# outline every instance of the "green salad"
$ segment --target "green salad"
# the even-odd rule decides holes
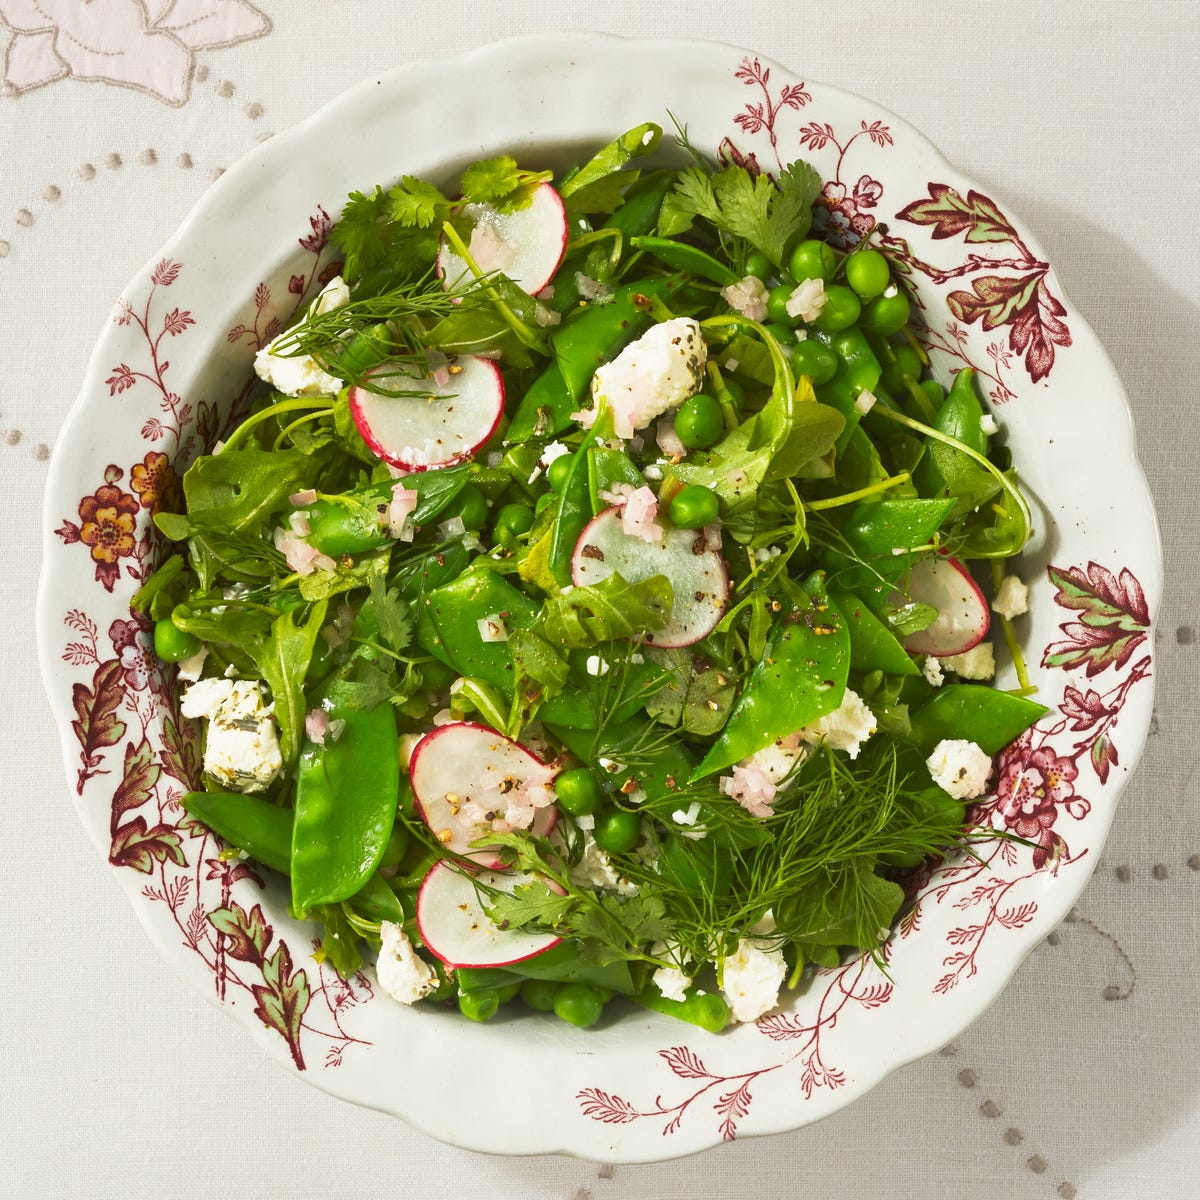
[[[585,1028],[631,1003],[715,1030],[760,1016],[849,952],[881,953],[914,868],[995,832],[970,825],[970,801],[986,792],[994,755],[1039,717],[1011,622],[1025,611],[1025,586],[1007,564],[1029,538],[1029,508],[968,367],[946,389],[930,377],[913,303],[870,235],[846,251],[820,237],[821,177],[801,160],[772,176],[706,160],[677,132],[676,168],[659,167],[661,128],[647,123],[564,172],[534,171],[504,155],[469,165],[451,192],[414,177],[350,196],[333,231],[341,271],[255,359],[262,386],[227,437],[184,474],[184,512],[155,517],[172,550],[134,600],[153,621],[157,655],[178,666],[181,715],[203,721],[204,783],[183,804],[239,854],[289,878],[292,911],[323,926],[320,954],[346,976],[373,961],[381,988],[403,1003],[446,1004],[483,1021],[514,1001]],[[995,633],[1007,644],[1019,687],[993,688]]]

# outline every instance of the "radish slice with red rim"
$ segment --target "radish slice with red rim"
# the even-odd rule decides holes
[[[666,626],[647,635],[647,644],[670,649],[687,646],[701,640],[717,626],[727,606],[729,588],[728,575],[722,555],[711,546],[704,531],[667,527],[662,542],[649,542],[624,532],[620,508],[602,510],[583,530],[572,554],[572,581],[578,586],[594,585],[616,572],[629,583],[638,583],[659,574],[666,576],[673,587],[673,609]]]
[[[431,374],[420,376],[416,372],[389,374],[385,385],[389,390],[419,393],[412,395],[378,394],[358,385],[349,391],[349,407],[355,423],[366,444],[383,460],[410,472],[450,466],[465,460],[491,438],[503,415],[505,391],[500,370],[494,361],[476,356],[465,355],[431,365]]]
[[[419,890],[416,906],[416,918],[421,938],[430,952],[447,965],[454,968],[501,967],[521,962],[553,948],[562,940],[555,935],[525,930],[500,929],[487,915],[476,884],[510,893],[519,885],[541,882],[559,893],[561,889],[551,881],[530,873],[484,871],[474,877],[440,861],[430,869]]]
[[[939,611],[936,620],[929,627],[909,635],[904,641],[905,649],[912,653],[948,657],[963,653],[978,645],[987,635],[990,625],[990,613],[985,597],[965,566],[955,558],[934,555],[917,562],[901,585],[902,590],[892,594],[892,600],[900,604],[906,600],[929,605]]]
[[[556,772],[520,744],[485,726],[471,722],[454,722],[439,727],[422,737],[413,750],[409,769],[417,813],[447,850],[494,868],[501,861],[496,850],[471,848],[471,842],[500,826],[504,829],[526,827],[505,819],[511,809],[533,808],[531,831],[543,837],[553,829],[557,815],[552,784]]]
[[[465,204],[459,213],[474,225],[467,249],[477,265],[484,273],[501,272],[530,295],[538,292],[551,281],[563,257],[568,237],[568,224],[564,205],[557,191],[547,182],[534,188],[530,201],[525,207],[507,211],[488,204]],[[473,276],[464,261],[443,238],[437,260],[437,273],[448,288],[468,284]]]

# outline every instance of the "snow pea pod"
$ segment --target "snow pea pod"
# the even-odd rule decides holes
[[[629,456],[622,450],[613,450],[602,444],[593,444],[586,449],[588,484],[593,514],[609,506],[608,502],[600,498],[599,492],[610,491],[619,484],[625,484],[637,489],[645,482],[640,472]]]
[[[484,642],[480,630],[480,622],[497,615],[501,616],[509,630],[529,627],[538,614],[539,606],[501,577],[486,569],[474,569],[466,572],[451,582],[427,593],[418,616],[416,632],[417,641],[432,655],[454,669],[462,676],[478,678],[498,689],[511,701],[514,676],[512,656],[505,641]]]
[[[688,243],[668,238],[649,236],[635,236],[630,239],[630,245],[636,250],[642,251],[674,270],[687,272],[726,287],[737,283],[740,279],[729,267],[704,251]]]
[[[655,986],[651,985],[630,999],[639,1006],[698,1026],[712,1033],[719,1033],[728,1025],[731,1015],[728,1003],[720,994],[700,992],[694,989],[687,990],[683,1002],[664,998]]]
[[[919,675],[919,669],[891,630],[856,595],[831,589],[830,596],[846,620],[850,641],[850,665],[853,670],[885,672],[889,674]]]
[[[624,995],[633,995],[636,991],[628,963],[623,961],[601,964],[592,963],[584,958],[577,942],[564,941],[545,952],[508,967],[498,968],[459,968],[456,974],[460,991],[467,992],[502,987],[528,979],[561,983],[578,982]]]
[[[683,274],[631,282],[616,290],[608,304],[587,306],[564,322],[550,340],[556,359],[534,382],[521,399],[506,435],[509,443],[521,442],[535,435],[552,435],[568,427],[571,413],[576,410],[596,368],[613,357],[651,324],[647,301],[651,298],[665,299],[680,289],[687,280]]]
[[[968,367],[958,372],[945,399],[939,408],[933,422],[933,428],[955,439],[980,454],[987,454],[987,437],[982,428],[983,411],[974,387],[975,370]],[[939,443],[929,443],[914,475],[914,482],[923,495],[936,496],[956,493],[964,471],[975,477],[983,470],[966,457]]]
[[[664,170],[645,174],[625,192],[623,204],[603,223],[602,228],[619,230],[626,238],[647,234],[657,225],[663,201],[678,177],[676,171]]]
[[[585,526],[593,517],[592,494],[590,487],[589,451],[605,433],[611,429],[611,422],[600,417],[571,459],[570,466],[558,495],[550,539],[548,566],[557,583],[564,587],[572,583],[571,562],[576,543]]]
[[[332,684],[323,705],[332,722],[343,722],[338,739],[327,738],[324,746],[308,741],[301,751],[298,767],[291,858],[293,904],[299,913],[315,906],[347,899],[359,891],[374,872],[388,842],[396,816],[399,793],[399,745],[394,713],[387,703],[365,710],[354,703],[354,692],[338,679]]]
[[[211,829],[226,842],[247,854],[256,861],[284,875],[290,874],[293,827],[293,812],[259,796],[222,791],[188,793],[181,800],[184,809]],[[376,920],[404,921],[409,915],[386,881],[376,872],[349,899],[363,915]]]
[[[910,714],[911,732],[907,739],[925,756],[943,739],[961,739],[976,742],[988,755],[996,754],[1049,711],[1046,707],[1031,700],[984,686],[965,684],[951,684],[940,688],[928,703]]]
[[[844,548],[831,547],[822,554],[822,563],[841,588],[873,597],[888,590],[881,585],[897,582],[912,565],[912,555],[927,545],[954,506],[954,500],[898,499],[860,503],[850,514],[841,530]]]
[[[855,402],[863,391],[874,392],[878,386],[882,372],[879,361],[862,331],[856,327],[850,327],[832,335],[818,329],[812,330],[810,334],[834,350],[838,358],[838,368],[832,380],[815,388],[818,398],[823,402],[837,409],[846,419],[846,425],[837,443],[839,455],[863,416]]]
[[[381,547],[391,540],[387,522],[387,509],[398,481],[387,479],[337,495],[323,495],[302,510],[309,518],[309,540],[316,549],[333,557],[357,553]],[[468,482],[468,467],[454,467],[415,474],[402,481],[404,487],[418,492],[417,504],[410,517],[414,525],[425,523],[443,511]]]
[[[781,611],[773,623],[762,661],[757,663],[724,728],[692,776],[694,780],[725,769],[837,708],[842,700],[850,666],[850,634],[846,619],[826,594],[823,578],[817,573],[806,584],[804,589],[788,586]]]

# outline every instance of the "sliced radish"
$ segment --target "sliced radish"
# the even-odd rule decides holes
[[[419,890],[416,906],[416,918],[422,941],[432,954],[451,967],[501,967],[527,960],[552,948],[562,940],[553,934],[499,928],[486,913],[475,883],[510,893],[519,885],[542,882],[561,894],[562,889],[550,881],[530,873],[485,871],[472,877],[440,861],[430,869]]]
[[[477,356],[463,355],[435,367],[429,376],[413,376],[411,384],[403,375],[390,375],[388,387],[422,392],[407,396],[379,394],[357,386],[349,392],[350,412],[363,439],[380,458],[405,470],[418,471],[449,466],[462,461],[490,439],[499,424],[504,408],[504,384],[497,363]]]
[[[529,294],[537,293],[551,281],[563,257],[568,237],[567,217],[560,195],[548,182],[535,188],[528,206],[512,211],[502,211],[489,204],[466,204],[460,213],[474,224],[468,248],[478,267],[484,272],[501,272]],[[437,273],[447,287],[468,282],[472,276],[465,262],[443,239],[437,259]]]
[[[413,750],[409,769],[417,812],[446,849],[494,868],[501,861],[496,850],[471,849],[470,843],[491,830],[527,827],[542,837],[552,831],[557,815],[552,784],[556,772],[520,744],[483,725],[470,722],[455,722],[440,726],[424,736]],[[534,808],[531,826],[507,822],[505,816],[512,804]]]
[[[913,653],[949,657],[972,649],[986,637],[990,624],[990,614],[985,597],[965,566],[958,559],[933,555],[915,564],[902,586],[904,591],[893,593],[892,599],[902,603],[907,600],[930,605],[938,610],[938,616],[932,625],[908,636],[904,642],[905,649]]]
[[[617,572],[628,582],[637,583],[661,573],[672,583],[674,601],[671,616],[664,627],[647,636],[647,643],[664,648],[684,647],[703,639],[719,622],[727,605],[729,586],[725,563],[704,532],[670,527],[661,542],[648,542],[624,532],[620,508],[614,507],[602,511],[583,530],[574,548],[571,566],[573,583],[578,586],[594,585]]]

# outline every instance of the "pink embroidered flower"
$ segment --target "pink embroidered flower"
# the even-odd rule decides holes
[[[195,51],[232,45],[264,34],[272,28],[267,18],[245,0],[0,0],[0,27],[13,33],[5,55],[5,79],[20,93],[67,77],[106,82],[147,92],[170,105],[178,106],[187,101]]]

